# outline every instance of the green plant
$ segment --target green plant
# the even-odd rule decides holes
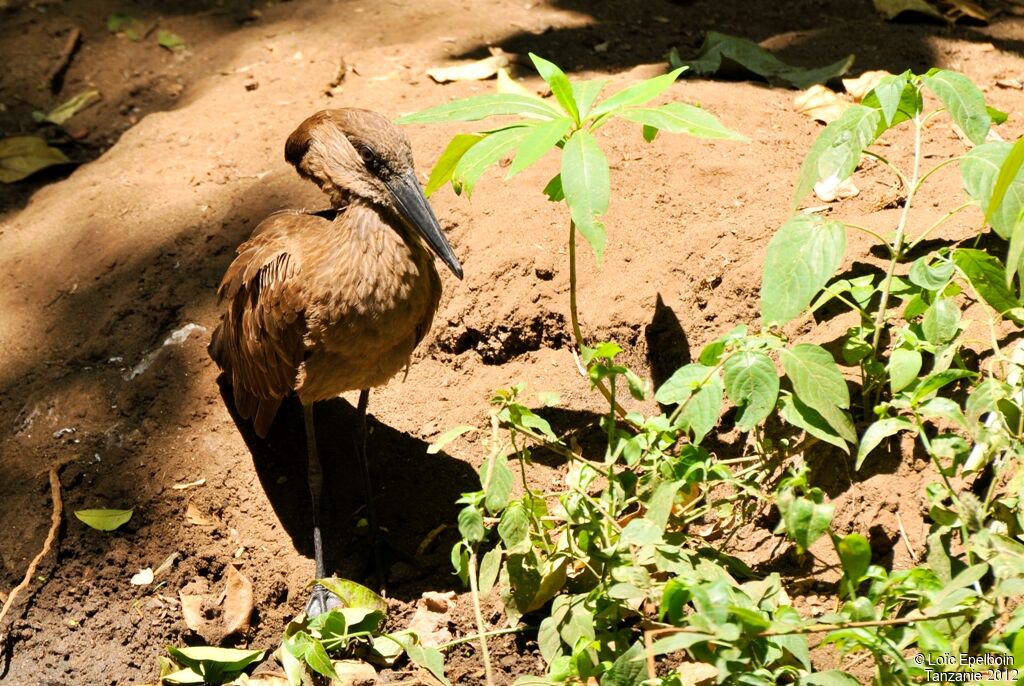
[[[928,676],[912,652],[928,658],[961,652],[1010,654],[1024,664],[1024,610],[1012,599],[1024,586],[1020,462],[1024,417],[1023,346],[1004,354],[997,331],[1003,319],[1020,325],[1024,311],[1013,285],[1024,247],[1023,145],[983,143],[992,122],[1004,119],[965,76],[942,70],[886,77],[868,97],[823,130],[800,169],[793,209],[818,182],[848,179],[866,154],[895,173],[904,195],[898,222],[888,238],[869,228],[801,213],[782,225],[767,249],[761,295],[763,330],[739,326],[703,347],[698,360],[679,369],[653,396],[671,411],[648,416],[623,408],[620,389],[641,400],[649,395],[640,377],[615,361],[621,349],[612,342],[586,346],[576,316],[575,233],[577,227],[600,259],[604,230],[599,220],[610,194],[606,163],[590,133],[615,111],[591,106],[601,86],[571,83],[552,64],[533,58],[561,107],[521,96],[479,96],[406,117],[406,123],[477,119],[496,114],[531,116],[487,133],[456,135],[435,167],[429,189],[451,183],[468,194],[483,170],[518,147],[510,177],[555,145],[563,149],[562,170],[544,191],[570,208],[570,307],[574,335],[590,381],[609,401],[600,426],[603,451],[580,449],[579,429],[560,436],[525,403],[522,384],[494,394],[489,428],[458,427],[442,436],[432,450],[472,430],[485,451],[480,490],[463,495],[453,566],[472,590],[487,681],[492,680],[479,599],[497,588],[514,631],[524,617],[541,617],[535,629],[548,672],[521,683],[674,684],[693,679],[703,664],[723,683],[857,684],[842,669],[815,672],[809,639],[873,657],[878,684],[908,683]],[[831,531],[832,507],[795,458],[826,445],[854,455],[856,469],[887,439],[903,431],[916,437],[940,479],[926,489],[932,523],[925,563],[902,571],[874,565],[867,537]],[[780,511],[777,531],[791,539],[802,556],[827,533],[842,575],[836,591],[836,611],[811,620],[797,612],[777,574],[762,578],[723,550],[750,512],[773,505]],[[997,236],[1008,240],[1008,269],[985,249],[946,242],[924,254],[925,241],[951,217],[973,205],[983,208]],[[910,222],[915,196],[932,174],[958,164],[968,199],[922,230]],[[837,361],[825,346],[790,341],[781,327],[820,316],[837,303],[854,313]],[[977,147],[923,172],[923,127],[945,112]],[[626,108],[619,116],[643,123],[650,141],[659,110],[695,114],[677,103],[630,114],[641,100],[665,90],[678,73],[673,72],[608,98]],[[888,258],[879,272],[831,280],[846,259],[848,230],[876,238]],[[699,445],[719,422],[727,400],[736,409],[730,421],[747,436],[745,455],[721,460]],[[567,460],[564,487],[540,493],[525,469],[536,450],[552,451]],[[914,140],[910,174],[870,147],[887,130],[910,128]],[[966,340],[963,309],[973,301],[987,303],[991,341]],[[659,666],[659,656],[679,651],[687,657],[678,667]],[[979,498],[967,484],[982,472],[987,485]],[[926,91],[941,105],[926,113]],[[930,671],[957,671],[971,666],[942,665]],[[714,121],[715,136],[736,138]],[[558,401],[541,393],[541,407]]]

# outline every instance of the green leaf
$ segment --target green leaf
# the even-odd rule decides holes
[[[774,408],[778,397],[779,387],[779,378],[774,364],[765,353],[758,351],[742,351],[730,357],[723,367],[725,388],[731,402],[739,408],[736,425],[741,431],[750,431],[770,414]]]
[[[858,166],[864,149],[877,138],[881,115],[880,110],[862,105],[852,105],[821,132],[802,163],[792,201],[794,209],[818,182],[827,180],[842,181],[850,177]]]
[[[712,114],[701,108],[683,103],[674,102],[655,108],[628,108],[616,114],[621,118],[640,123],[646,126],[672,133],[683,133],[697,137],[713,139],[727,139],[747,142],[749,140],[741,134],[726,127]]]
[[[436,106],[398,118],[395,123],[401,125],[439,123],[462,121],[474,121],[493,116],[515,115],[543,119],[554,119],[563,116],[557,109],[544,100],[516,94],[500,93],[492,93],[467,98]]]
[[[1009,239],[1024,207],[1024,170],[1020,169],[1010,178],[1008,168],[1006,173],[1010,181],[1000,180],[1007,185],[1001,201],[997,204],[992,201],[995,195],[994,188],[1013,147],[1009,142],[994,142],[979,145],[965,155],[959,165],[963,186],[970,199],[986,212],[986,219],[998,235],[1004,239]]]
[[[426,450],[427,454],[437,454],[449,443],[468,432],[476,430],[476,427],[465,425],[452,428],[445,432],[429,445]]]
[[[780,412],[784,420],[792,425],[802,429],[817,438],[841,449],[849,454],[849,448],[846,442],[830,425],[820,413],[801,402],[797,397],[790,395],[780,397]]]
[[[592,135],[583,129],[574,133],[564,147],[561,165],[561,183],[567,204],[576,227],[591,246],[599,265],[601,261],[605,245],[605,227],[598,218],[608,210],[610,182],[608,164],[603,152]]]
[[[1014,310],[1021,308],[1022,303],[1010,289],[1006,271],[999,259],[982,250],[959,248],[953,251],[952,256],[953,261],[977,292],[996,312],[1020,325],[1024,325],[1024,320]]]
[[[312,670],[326,677],[333,679],[339,678],[333,667],[333,665],[324,647],[320,641],[313,639],[306,646],[304,654],[304,660]]]
[[[686,62],[677,58],[669,61],[674,66],[688,66],[699,76],[718,74],[724,77],[732,77],[738,74],[753,73],[771,82],[782,81],[802,90],[819,83],[824,83],[846,73],[853,64],[854,56],[850,55],[835,63],[819,68],[807,69],[790,65],[781,61],[771,53],[750,40],[709,31],[696,57]]]
[[[565,117],[539,124],[533,128],[532,132],[522,141],[517,154],[506,175],[505,179],[507,180],[539,160],[563,138],[574,122],[568,117]]]
[[[872,91],[882,112],[884,122],[888,126],[892,126],[897,113],[899,111],[904,92],[910,84],[907,72],[899,75],[890,75],[882,78]]]
[[[928,376],[914,389],[911,401],[915,405],[933,392],[943,387],[960,379],[977,376],[977,373],[964,369],[950,369],[933,373]]]
[[[782,350],[780,355],[784,369],[793,386],[795,396],[804,404],[817,411],[840,436],[850,443],[856,443],[857,439],[856,432],[848,415],[843,410],[849,408],[849,392],[845,380],[830,353],[819,346],[812,344],[800,344],[788,349]]]
[[[449,143],[433,167],[425,189],[425,195],[429,197],[437,190],[451,180],[454,169],[465,153],[474,145],[486,137],[481,134],[457,134]]]
[[[694,432],[694,443],[699,443],[717,423],[722,407],[724,388],[720,373],[713,368],[698,364],[689,364],[677,370],[658,390],[655,396],[657,402],[664,405],[687,404],[679,417],[680,423]]]
[[[464,190],[469,198],[476,182],[487,169],[496,164],[507,154],[518,146],[532,132],[533,126],[514,126],[493,132],[469,148],[458,161],[452,173],[451,183],[457,194]]]
[[[14,136],[0,139],[0,183],[14,183],[30,176],[36,172],[51,166],[70,163],[66,155],[58,149],[49,146],[45,140],[37,136]]]
[[[176,52],[184,50],[186,46],[185,41],[178,35],[166,29],[159,29],[157,33],[157,41],[160,46],[172,51]]]
[[[99,91],[95,90],[88,90],[77,95],[55,108],[45,115],[44,120],[58,125],[63,124],[74,116],[79,111],[100,97]]]
[[[133,509],[126,510],[110,509],[88,509],[74,511],[76,517],[91,528],[102,531],[111,531],[115,530],[130,520],[133,514]]]
[[[573,90],[565,73],[555,64],[540,57],[531,52],[529,56],[538,72],[551,88],[552,93],[567,114],[571,116],[574,122],[581,123],[580,114],[573,96]]]
[[[485,508],[492,513],[497,513],[506,507],[514,482],[514,475],[508,464],[508,458],[502,454],[490,458],[486,458],[481,467],[480,480],[485,493]]]
[[[786,489],[778,495],[777,502],[782,518],[775,532],[785,532],[797,545],[801,551],[808,550],[828,529],[834,513],[834,505],[824,502],[823,495],[819,489],[811,489],[809,496],[797,495],[793,489]]]
[[[953,274],[955,264],[946,260],[939,260],[934,265],[930,264],[932,257],[928,255],[915,260],[910,269],[908,275],[910,282],[923,289],[931,291],[938,291],[944,288]]]
[[[657,76],[627,87],[619,91],[597,104],[590,113],[591,117],[595,118],[622,108],[641,105],[659,96],[672,85],[685,68],[676,68],[666,74]]]
[[[461,510],[458,516],[458,525],[460,533],[463,539],[470,543],[474,543],[482,541],[486,534],[482,514],[479,509],[473,506],[467,506]]]
[[[922,330],[927,341],[935,345],[943,345],[953,340],[959,332],[960,310],[953,298],[940,298],[931,305],[926,311],[922,321]]]
[[[836,546],[845,576],[854,586],[862,579],[867,572],[871,559],[871,549],[869,541],[861,534],[853,533],[842,538]]]
[[[619,655],[601,678],[600,686],[639,686],[645,681],[647,677],[643,643],[639,641],[633,644],[629,649]]]
[[[687,650],[697,644],[710,642],[714,643],[716,638],[713,634],[694,631],[687,631],[685,632],[675,633],[655,641],[652,647],[652,654],[656,656],[676,652],[682,650]]]
[[[339,598],[343,607],[363,609],[385,613],[387,612],[387,602],[379,595],[369,588],[351,580],[334,577],[329,577],[315,581]]]
[[[509,553],[520,553],[529,548],[529,517],[526,509],[521,502],[513,502],[501,516],[498,526],[498,533]]]
[[[581,121],[586,120],[590,114],[594,102],[607,82],[604,80],[586,80],[584,81],[576,81],[571,83],[573,97],[577,106]]]
[[[218,683],[222,680],[226,681],[231,679],[251,664],[263,659],[266,651],[258,650],[250,650],[204,646],[179,648],[172,646],[167,646],[168,653],[180,664],[203,676],[206,682]]]
[[[803,675],[799,681],[799,686],[859,686],[860,682],[854,677],[846,672],[839,670],[829,670]]]
[[[552,202],[561,202],[565,198],[561,183],[561,174],[556,174],[548,183],[542,191],[548,198]]]
[[[410,643],[406,648],[406,652],[409,658],[420,667],[425,669],[429,672],[445,686],[451,686],[451,682],[446,677],[444,671],[444,658],[440,651],[436,648],[423,646],[418,643]]]
[[[885,439],[902,431],[914,430],[914,424],[908,420],[900,417],[892,417],[878,420],[871,424],[865,432],[858,446],[855,469],[859,469],[868,455]]]
[[[1024,136],[1013,144],[1000,167],[996,180],[992,187],[991,196],[985,211],[985,221],[991,224],[993,216],[1000,207],[1007,192],[1024,164]]]
[[[478,583],[478,590],[481,596],[485,597],[490,593],[499,575],[503,551],[500,545],[485,553],[479,566]]]
[[[842,223],[811,215],[796,215],[782,225],[770,241],[765,258],[761,290],[761,302],[762,318],[766,326],[783,325],[802,313],[843,262],[846,248],[846,231]]]
[[[898,348],[891,353],[887,367],[891,390],[894,394],[905,388],[915,381],[922,367],[922,356],[919,351],[902,348]]]
[[[135,19],[129,15],[121,13],[115,13],[108,16],[107,23],[107,28],[110,33],[118,33],[135,22]]]
[[[974,144],[978,145],[983,144],[993,121],[987,110],[983,93],[968,77],[952,71],[932,69],[922,78],[922,82],[943,104],[948,114]]]

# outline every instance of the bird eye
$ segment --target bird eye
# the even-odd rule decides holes
[[[358,146],[357,149],[363,162],[371,171],[376,172],[380,165],[380,160],[372,150],[365,146]]]

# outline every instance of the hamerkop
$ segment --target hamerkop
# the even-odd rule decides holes
[[[307,119],[287,138],[285,159],[329,196],[332,209],[320,212],[285,210],[269,215],[239,248],[217,291],[226,310],[210,342],[209,353],[231,380],[237,414],[253,420],[256,434],[265,437],[283,399],[294,391],[303,405],[308,456],[308,478],[313,510],[315,571],[317,579],[325,577],[320,510],[322,475],[315,438],[314,403],[360,389],[356,443],[367,497],[367,517],[375,540],[377,527],[365,448],[368,389],[383,384],[409,364],[411,353],[428,331],[441,294],[441,283],[428,247],[461,279],[463,271],[416,179],[410,145],[403,133],[378,113],[352,108],[320,111]],[[307,615],[320,614],[338,603],[337,598],[317,584],[306,607]]]

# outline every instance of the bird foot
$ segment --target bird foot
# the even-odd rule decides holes
[[[341,601],[336,595],[328,590],[323,585],[317,584],[313,589],[305,609],[306,616],[311,618],[324,613],[341,606]]]

